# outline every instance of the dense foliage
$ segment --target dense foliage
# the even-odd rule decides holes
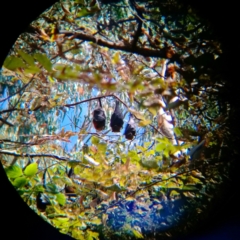
[[[132,239],[162,236],[170,237],[187,231],[207,214],[206,210],[227,174],[229,163],[221,161],[222,152],[226,149],[228,130],[225,124],[229,110],[229,104],[218,100],[225,83],[219,73],[222,52],[220,43],[215,37],[208,22],[198,17],[193,9],[182,5],[177,1],[166,0],[138,1],[131,0],[110,2],[104,1],[65,0],[58,3],[47,10],[20,35],[5,61],[1,71],[0,128],[0,159],[10,180],[24,200],[47,221],[64,233],[69,234],[77,239]],[[106,115],[105,128],[97,132],[93,125],[93,112],[99,105],[99,99]],[[116,102],[119,102],[120,111],[124,119],[123,129],[113,132],[110,125]],[[135,132],[129,139],[126,130],[130,118]]]

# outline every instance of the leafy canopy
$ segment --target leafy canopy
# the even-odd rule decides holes
[[[220,187],[223,180],[222,173],[227,171],[228,164],[222,164],[221,155],[228,137],[228,132],[225,124],[229,110],[229,103],[219,101],[219,93],[224,87],[224,82],[219,73],[222,52],[220,43],[215,37],[207,21],[200,19],[192,8],[184,6],[178,0],[126,1],[103,1],[65,0],[57,3],[44,12],[38,19],[31,23],[27,31],[20,35],[5,61],[1,71],[0,130],[0,147],[1,161],[10,180],[24,200],[47,221],[64,233],[68,234],[77,239],[139,239],[151,236],[166,236],[183,233],[188,230],[183,224],[193,225],[201,219],[216,191]],[[109,124],[116,100],[120,102],[120,109],[124,117],[123,129],[119,132],[112,132]],[[93,111],[98,105],[99,98],[106,115],[106,125],[104,130],[98,132],[92,127]],[[131,141],[125,138],[124,133],[130,114],[136,125],[136,135]]]

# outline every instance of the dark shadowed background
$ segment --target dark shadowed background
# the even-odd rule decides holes
[[[201,16],[207,18],[212,23],[216,33],[223,45],[223,50],[226,54],[222,64],[222,73],[228,81],[226,89],[222,96],[224,100],[229,100],[233,109],[229,125],[235,143],[236,150],[239,151],[239,123],[238,116],[240,116],[239,105],[240,105],[239,82],[240,45],[239,32],[239,16],[237,3],[232,0],[222,2],[215,0],[183,0],[187,3],[196,8]],[[23,239],[27,240],[50,239],[52,240],[73,239],[69,237],[61,234],[35,214],[22,200],[8,180],[1,165],[0,166],[0,214],[1,218],[0,231],[0,239]],[[214,202],[214,205],[209,213],[209,218],[195,229],[186,237],[181,239],[240,239],[240,213],[239,180],[240,160],[238,156],[234,155],[235,159],[229,181],[225,185],[222,196]],[[19,34],[25,30],[30,22],[54,3],[56,1],[50,0],[32,1],[20,0],[14,0],[10,1],[1,1],[1,8],[0,20],[1,25],[0,32],[0,66],[1,66],[9,50],[16,40]]]

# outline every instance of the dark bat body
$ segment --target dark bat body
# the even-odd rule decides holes
[[[124,134],[126,139],[131,140],[133,139],[136,134],[136,126],[134,121],[131,115],[128,123],[125,129],[125,133]]]
[[[106,118],[104,110],[102,108],[101,102],[99,98],[99,107],[94,110],[93,113],[93,121],[94,129],[95,127],[96,131],[100,131],[104,129],[105,127]]]
[[[124,122],[123,121],[123,115],[119,107],[119,101],[116,101],[116,104],[114,112],[111,117],[110,124],[111,129],[112,127],[112,132],[120,132],[120,130],[122,127]]]
[[[76,190],[75,186],[73,186],[65,185],[65,192],[69,197],[74,196],[76,196]],[[70,179],[74,173],[73,168],[71,167],[67,174]]]
[[[44,212],[46,209],[49,204],[50,206],[50,202],[47,196],[41,192],[40,191],[37,195],[36,200],[36,205],[39,211]],[[46,189],[46,179],[47,169],[45,169],[43,175],[42,180],[44,189]]]
[[[43,197],[45,196],[41,193],[38,193],[36,200],[36,204],[39,211],[44,212],[46,209],[49,204],[50,206],[50,203],[46,197]]]

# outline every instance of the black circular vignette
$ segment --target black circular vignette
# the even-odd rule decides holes
[[[7,178],[0,162],[0,180],[1,192],[0,196],[1,216],[0,239],[6,239],[45,240],[69,240],[73,238],[63,234],[46,222],[32,210],[29,207],[15,190]],[[1,5],[1,15],[0,13],[1,25],[0,50],[0,65],[2,66],[3,62],[11,48],[20,34],[25,31],[25,30],[29,24],[56,1],[51,0],[35,1],[17,1],[4,1]]]
[[[225,2],[221,2],[216,0],[197,0],[193,1],[189,0],[182,0],[183,2],[192,6],[197,9],[199,15],[206,18],[211,22],[214,29],[222,44],[223,50],[225,54],[222,64],[221,73],[227,80],[226,88],[222,94],[222,101],[229,101],[231,105],[231,115],[228,123],[233,140],[231,144],[237,151],[239,147],[239,131],[238,116],[240,116],[239,105],[239,76],[238,59],[240,52],[238,33],[239,28],[238,24],[237,4],[233,0]],[[1,215],[1,228],[0,239],[16,239],[14,238],[29,240],[47,239],[51,240],[72,239],[71,237],[64,235],[43,220],[27,206],[15,190],[8,180],[0,162],[0,179],[1,193],[0,197]],[[231,168],[231,173],[229,179],[221,193],[209,210],[209,217],[192,231],[189,235],[178,239],[239,239],[240,233],[240,206],[239,208],[240,198],[238,195],[239,169],[240,169],[238,156],[237,153],[230,156],[225,156],[225,158],[235,158]],[[1,12],[0,16],[1,20],[0,55],[0,64],[1,66],[9,51],[19,35],[26,29],[30,22],[36,18],[49,7],[56,2],[52,0],[30,1],[23,0],[21,1],[14,0],[1,2]]]

